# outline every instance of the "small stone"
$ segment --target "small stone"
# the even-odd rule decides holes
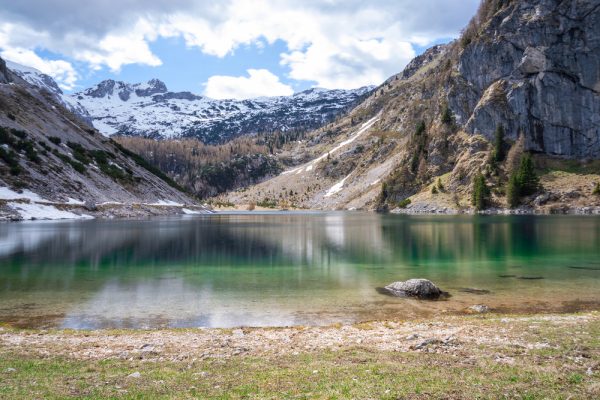
[[[413,334],[408,336],[407,335],[406,340],[415,340],[419,338],[419,335],[417,334]]]
[[[10,367],[6,369],[5,372],[9,373],[16,372],[16,370],[17,369],[13,368]]]
[[[423,349],[430,345],[442,343],[439,339],[431,338],[432,339],[427,339],[420,343],[414,346],[411,347],[416,350]]]
[[[140,372],[137,371],[133,373],[129,375],[128,374],[128,378],[140,378],[141,376]]]
[[[149,344],[145,344],[141,346],[140,349],[142,352],[146,352],[148,353],[153,352],[155,351],[155,347],[153,345]]]
[[[474,305],[469,307],[469,311],[470,310],[477,313],[486,313],[490,311],[490,310],[489,306],[477,304],[479,305]]]
[[[233,330],[232,334],[234,335],[232,336],[239,337],[243,337],[245,335],[242,329],[235,329],[236,330]]]
[[[589,367],[586,371],[586,375],[591,376],[592,376],[594,372],[593,371],[592,367]]]

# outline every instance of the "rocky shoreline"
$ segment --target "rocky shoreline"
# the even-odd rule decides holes
[[[521,207],[513,209],[505,208],[490,208],[485,210],[479,211],[472,209],[456,209],[448,207],[442,207],[430,204],[417,204],[402,208],[395,208],[389,212],[393,214],[420,215],[434,215],[438,214],[443,215],[524,215],[600,215],[600,206],[578,207],[563,206],[561,207]]]

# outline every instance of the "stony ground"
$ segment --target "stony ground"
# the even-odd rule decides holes
[[[600,313],[590,312],[578,314],[515,316],[481,315],[445,317],[441,319],[404,322],[396,321],[379,321],[347,326],[274,328],[158,330],[145,331],[62,331],[18,330],[5,326],[0,333],[0,398],[253,398],[395,399],[400,398],[598,398],[600,394]]]

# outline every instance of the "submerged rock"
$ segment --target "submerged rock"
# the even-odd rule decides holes
[[[467,288],[469,287],[465,288],[460,288],[459,291],[460,292],[472,294],[482,295],[491,293],[491,291],[486,289],[472,288]]]
[[[382,292],[398,297],[415,297],[421,299],[438,299],[444,292],[432,282],[426,279],[408,279],[410,280],[395,282],[383,288]]]

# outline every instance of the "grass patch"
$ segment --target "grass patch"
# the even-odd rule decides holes
[[[579,374],[571,374],[567,378],[557,369],[524,363],[516,365],[499,364],[489,360],[470,362],[442,354],[371,352],[356,348],[342,351],[275,357],[236,357],[229,359],[211,359],[193,362],[154,362],[110,360],[88,362],[57,357],[37,358],[7,353],[0,355],[0,370],[16,369],[12,372],[3,372],[3,383],[0,389],[0,397],[15,399],[41,398],[58,399],[67,397],[139,399],[150,398],[262,399],[267,398],[290,399],[359,399],[370,398],[387,399],[410,398],[558,398],[570,396],[582,398],[593,394],[589,386],[590,380]],[[134,372],[140,372],[140,378],[127,377]]]

